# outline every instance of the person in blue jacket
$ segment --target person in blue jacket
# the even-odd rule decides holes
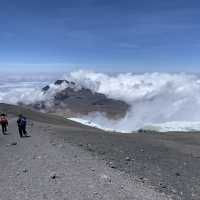
[[[21,138],[24,137],[29,137],[27,134],[27,133],[26,129],[27,121],[26,117],[21,114],[20,114],[18,119],[17,122],[18,126],[19,134]]]

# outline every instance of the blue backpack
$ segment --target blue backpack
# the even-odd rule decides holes
[[[26,126],[27,121],[25,117],[22,117],[20,121],[20,125],[22,126]]]

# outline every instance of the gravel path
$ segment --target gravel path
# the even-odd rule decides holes
[[[154,189],[137,181],[132,179],[122,172],[107,166],[102,159],[100,160],[89,153],[78,147],[70,144],[63,140],[56,140],[55,138],[54,126],[43,123],[34,122],[31,132],[32,137],[20,139],[16,130],[15,117],[10,121],[9,128],[9,135],[6,136],[0,135],[0,173],[0,200],[43,200],[47,199],[52,200],[105,200],[159,200],[170,199],[170,198],[161,193],[155,192]]]

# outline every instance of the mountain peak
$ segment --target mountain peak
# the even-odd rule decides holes
[[[109,98],[105,95],[100,93],[94,92],[88,88],[80,87],[76,87],[77,85],[76,83],[71,81],[65,80],[57,80],[52,84],[58,87],[56,90],[51,84],[46,86],[41,90],[45,92],[46,97],[45,101],[37,102],[31,107],[48,112],[61,113],[61,112],[66,113],[64,112],[71,110],[69,112],[72,116],[79,115],[86,115],[92,112],[99,112],[104,113],[108,116],[114,118],[121,117],[125,115],[129,107],[125,102]],[[55,92],[52,93],[52,90],[55,90]],[[48,91],[52,88],[51,92]],[[62,84],[66,84],[66,88],[65,85]]]

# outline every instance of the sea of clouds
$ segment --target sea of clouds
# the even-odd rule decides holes
[[[46,74],[42,73],[38,74],[39,73],[29,74],[17,74],[13,73],[11,74],[1,73],[0,76],[0,102],[2,103],[15,104],[15,105],[19,103],[19,102],[23,102],[24,104],[28,104],[33,103],[37,101],[47,100],[48,102],[48,97],[43,95],[45,94],[41,91],[41,87],[42,88],[48,84],[51,83],[61,75],[55,74]]]
[[[182,73],[173,74],[167,73],[146,73],[142,74],[124,73],[113,75],[80,70],[66,74],[63,78],[75,82],[80,86],[88,88],[95,92],[103,93],[108,97],[118,100],[122,100],[130,105],[130,109],[124,118],[117,121],[113,120],[107,119],[105,115],[100,113],[93,113],[87,116],[83,116],[83,120],[100,126],[109,129],[126,132],[131,132],[143,128],[152,129],[160,131],[175,130],[200,130],[200,78],[198,75]],[[3,102],[15,104],[20,101],[27,103],[33,102],[37,100],[43,100],[48,101],[52,96],[46,96],[41,92],[41,88],[47,84],[50,80],[37,80],[32,79],[31,81],[17,79],[13,81],[4,80],[0,81],[0,102]],[[53,96],[54,93],[60,89],[52,85],[50,94]],[[61,87],[66,87],[65,85],[61,85]]]

